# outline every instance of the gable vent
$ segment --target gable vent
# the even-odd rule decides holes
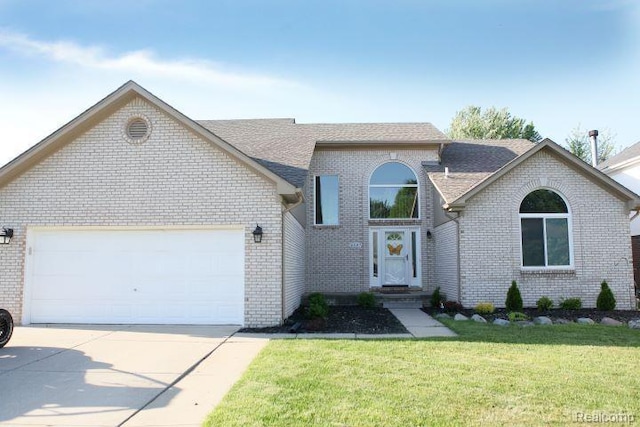
[[[138,118],[131,121],[128,126],[127,131],[128,136],[132,139],[137,140],[144,138],[148,132],[148,124],[143,120]]]
[[[127,121],[125,126],[123,130],[123,136],[129,143],[134,144],[139,144],[143,143],[148,139],[151,132],[151,124],[149,120],[143,116],[138,115],[133,117],[132,117]]]

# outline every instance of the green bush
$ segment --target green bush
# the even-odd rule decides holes
[[[508,318],[510,322],[521,321],[525,321],[529,320],[529,317],[525,314],[521,312],[517,312],[513,311],[515,312],[509,312],[508,314]]]
[[[495,307],[493,303],[487,302],[479,302],[475,307],[475,311],[479,314],[490,314],[494,312],[495,311]]]
[[[580,298],[566,298],[568,299],[561,300],[559,305],[561,309],[570,310],[578,310],[582,308],[582,303]]]
[[[430,298],[430,303],[432,308],[439,309],[440,309],[443,303],[445,302],[446,298],[442,295],[440,291],[440,287],[438,285],[434,291]]]
[[[606,281],[601,282],[601,290],[598,296],[596,305],[597,309],[603,311],[614,310],[616,305],[616,300],[613,294]]]
[[[323,294],[317,293],[313,293],[309,295],[309,306],[307,311],[307,315],[310,319],[314,319],[319,318],[324,319],[328,316],[329,312],[329,308],[325,298]]]
[[[538,310],[543,311],[550,310],[553,306],[553,302],[550,298],[546,296],[542,296],[541,298],[537,300],[536,305],[538,309]]]
[[[359,294],[357,298],[357,302],[360,307],[367,308],[372,308],[376,306],[376,300],[375,295],[371,292],[363,292]]]
[[[509,312],[515,311],[515,312],[523,310],[523,303],[521,295],[515,280],[513,280],[511,285],[508,291],[507,296],[505,303],[506,310]]]

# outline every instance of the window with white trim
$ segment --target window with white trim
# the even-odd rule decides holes
[[[519,213],[521,226],[522,258],[522,266],[534,268],[566,268],[572,266],[572,242],[570,237],[571,218],[567,204],[562,196],[550,189],[538,189],[528,194],[521,203]]]
[[[418,188],[417,179],[415,173],[407,166],[398,162],[388,162],[378,167],[372,175],[370,179],[369,188],[369,204],[370,210],[369,214],[371,219],[410,219],[419,217]]]
[[[337,175],[324,175],[315,177],[315,225],[339,225],[339,180]]]

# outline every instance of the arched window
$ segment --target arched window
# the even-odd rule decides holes
[[[402,219],[419,218],[418,187],[416,176],[412,170],[407,166],[401,163],[395,162],[390,162],[382,165],[375,170],[370,179],[369,187],[370,215],[371,219]]]
[[[528,194],[521,203],[519,211],[521,224],[522,254],[522,267],[572,267],[572,247],[570,225],[570,215],[568,207],[562,196],[552,190],[544,189],[538,189]]]

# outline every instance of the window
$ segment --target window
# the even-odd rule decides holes
[[[414,173],[410,168],[403,164],[394,162],[384,164],[376,169],[370,179],[369,192],[370,212],[369,214],[371,219],[405,219],[418,218],[419,207],[417,178]]]
[[[332,175],[325,176],[315,176],[315,225],[338,225],[339,199],[339,187],[338,176]]]
[[[528,194],[521,203],[519,212],[521,224],[522,262],[522,267],[545,267],[549,268],[568,267],[572,266],[572,243],[570,237],[570,216],[566,201],[557,193],[547,189],[539,189]]]

